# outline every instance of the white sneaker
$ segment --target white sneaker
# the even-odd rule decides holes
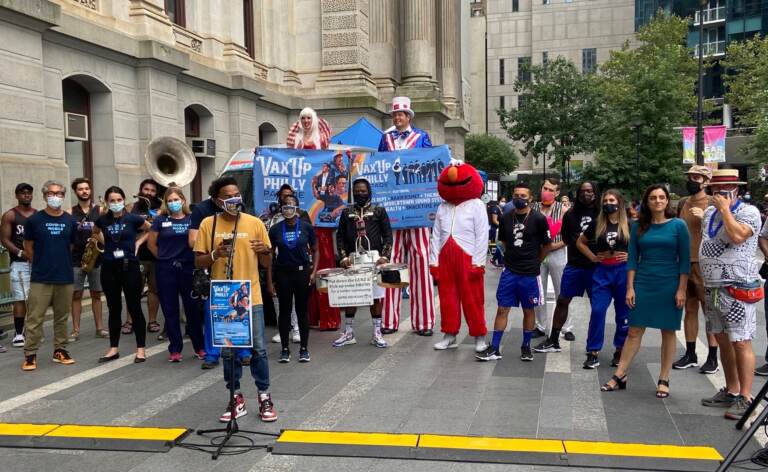
[[[293,343],[300,343],[301,338],[300,337],[300,333],[298,329],[294,329],[296,330],[292,330],[291,334],[291,338]]]
[[[440,350],[453,349],[458,348],[459,344],[457,342],[456,336],[448,334],[444,334],[443,339],[439,342],[434,344],[433,346],[435,350]]]
[[[475,350],[477,353],[481,353],[488,349],[488,345],[485,340],[485,336],[478,336],[476,337],[475,338]]]
[[[341,346],[356,344],[356,340],[354,336],[354,331],[345,331],[339,338],[332,343],[333,347],[343,347]]]
[[[12,346],[17,348],[24,347],[25,342],[25,338],[24,334],[16,334],[13,338],[12,342]]]
[[[277,333],[273,336],[272,341],[274,343],[281,343],[281,339],[279,331],[278,333]]]
[[[380,332],[375,332],[371,340],[371,344],[379,348],[387,348],[388,344],[386,340],[385,340]]]

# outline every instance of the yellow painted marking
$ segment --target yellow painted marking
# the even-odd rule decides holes
[[[277,442],[296,443],[333,444],[344,445],[416,447],[419,436],[415,434],[362,433],[343,432],[305,431],[289,430],[285,430],[281,435]]]
[[[167,441],[175,440],[187,431],[185,428],[167,428],[133,427],[93,426],[63,425],[45,436],[52,437],[62,437],[85,438],[138,440]]]
[[[0,436],[42,436],[59,427],[59,424],[18,424],[0,423]]]
[[[566,451],[561,440],[503,438],[483,437],[449,436],[439,435],[421,435],[419,442],[419,448],[440,448],[457,449],[520,452],[563,453]]]
[[[565,449],[568,454],[582,454],[639,457],[649,457],[673,459],[696,459],[721,461],[723,458],[716,449],[710,447],[663,445],[637,444],[629,444],[602,442],[564,441]]]

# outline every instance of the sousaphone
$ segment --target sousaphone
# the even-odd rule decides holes
[[[168,188],[171,184],[182,187],[193,181],[197,171],[197,163],[192,149],[184,142],[176,138],[166,136],[153,139],[147,147],[145,154],[145,162],[149,175],[161,185]]]

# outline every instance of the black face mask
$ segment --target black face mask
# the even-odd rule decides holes
[[[607,204],[603,204],[603,211],[607,214],[613,214],[617,212],[618,210],[618,205],[616,204],[611,204],[605,203]]]
[[[580,203],[586,206],[590,206],[594,201],[594,194],[587,195],[582,193],[578,195],[578,199]]]
[[[702,186],[701,183],[693,181],[687,181],[686,184],[686,188],[689,194],[689,195],[693,195],[701,191]]]
[[[367,205],[369,203],[370,199],[370,195],[367,193],[355,193],[353,196],[355,204],[359,207],[363,207]]]

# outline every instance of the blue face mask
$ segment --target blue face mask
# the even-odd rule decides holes
[[[179,200],[179,201],[168,202],[168,205],[167,203],[168,208],[172,213],[176,213],[181,211],[183,207],[183,202]]]
[[[109,203],[109,208],[113,213],[117,213],[122,212],[125,206],[124,202],[119,202],[115,203]]]

